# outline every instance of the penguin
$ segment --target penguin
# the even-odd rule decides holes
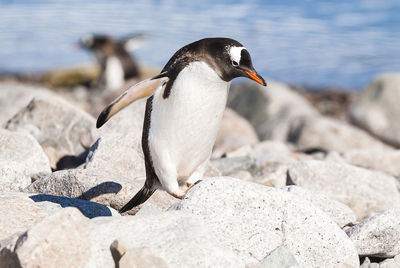
[[[145,80],[131,87],[116,99],[102,111],[98,118],[96,126],[100,127],[116,113],[137,99],[148,97],[146,104],[142,136],[142,147],[144,155],[146,178],[144,185],[141,189],[125,206],[120,209],[121,214],[143,203],[158,189],[163,189],[176,198],[182,199],[188,189],[201,179],[209,160],[226,104],[231,80],[239,76],[249,78],[266,87],[265,81],[254,69],[250,55],[246,48],[238,41],[228,38],[205,38],[189,44],[178,50],[167,63],[160,74]],[[183,191],[179,186],[185,184],[189,187]]]
[[[129,51],[137,47],[137,45],[147,38],[147,36],[140,34],[135,35],[120,39],[116,39],[106,35],[94,34],[90,34],[81,38],[79,42],[79,46],[93,52],[100,68],[100,74],[95,86],[107,91],[114,91],[121,88],[126,80],[139,77],[139,67],[135,60]]]

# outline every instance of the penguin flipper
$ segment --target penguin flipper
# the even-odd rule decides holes
[[[147,187],[146,186],[143,186],[139,192],[135,194],[135,196],[126,204],[119,210],[119,213],[123,213],[143,203],[148,199],[149,199],[151,195],[155,192],[155,189],[151,189]]]
[[[158,75],[158,76],[144,80],[141,82],[131,87],[118,97],[102,111],[97,120],[96,127],[99,128],[106,122],[115,114],[133,102],[139,99],[152,95],[158,88],[166,83],[170,79],[167,77]]]
[[[150,36],[146,34],[141,33],[138,33],[129,35],[123,37],[121,41],[123,42],[124,46],[127,51],[133,51],[139,48],[145,44],[148,40]]]

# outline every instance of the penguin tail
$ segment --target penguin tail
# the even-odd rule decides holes
[[[125,205],[119,210],[119,213],[123,213],[143,203],[150,198],[150,196],[157,190],[155,189],[151,189],[147,187],[144,185],[138,193],[136,193],[134,197]]]

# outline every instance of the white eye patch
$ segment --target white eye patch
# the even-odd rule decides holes
[[[231,46],[230,48],[229,46],[228,52],[230,56],[232,62],[236,62],[236,63],[240,64],[241,56],[241,51],[246,48],[242,47]]]

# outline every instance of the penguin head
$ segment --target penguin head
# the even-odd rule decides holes
[[[199,40],[205,42],[204,47],[207,52],[205,57],[208,64],[214,68],[222,80],[229,81],[237,77],[244,77],[249,78],[264,86],[266,86],[265,80],[258,74],[252,64],[251,56],[247,50],[242,44],[235,40],[227,38],[206,38],[208,39]]]
[[[79,41],[79,45],[80,47],[88,50],[94,53],[97,58],[101,59],[109,56],[113,54],[115,54],[115,47],[119,45],[118,44],[114,39],[109,36],[97,34],[89,34],[87,35],[82,37]]]

